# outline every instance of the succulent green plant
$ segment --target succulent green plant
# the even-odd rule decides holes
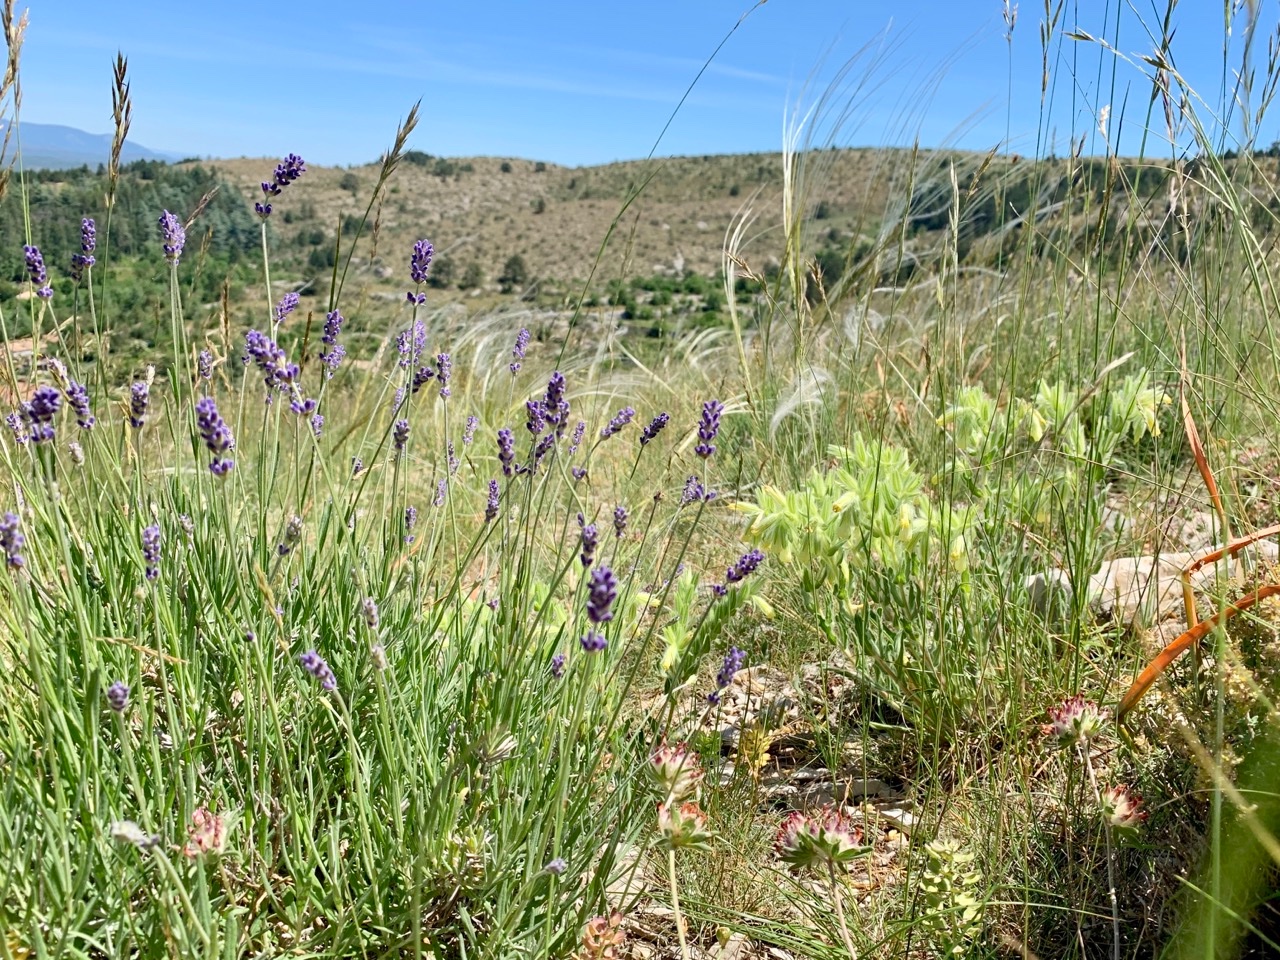
[[[973,865],[976,856],[955,840],[934,840],[925,845],[926,860],[920,883],[923,901],[921,924],[943,956],[957,957],[966,955],[982,930],[986,904],[980,896],[983,875]]]

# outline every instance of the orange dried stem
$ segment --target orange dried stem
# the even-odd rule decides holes
[[[1261,540],[1280,534],[1280,523],[1253,532],[1230,542],[1218,549],[1204,555],[1191,562],[1185,567],[1180,575],[1182,582],[1184,604],[1188,627],[1195,627],[1199,621],[1193,592],[1190,583],[1191,576],[1206,565],[1217,562],[1225,556],[1233,556],[1245,548]]]
[[[1212,503],[1222,525],[1223,531],[1229,535],[1227,517],[1216,482],[1210,469],[1199,434],[1187,403],[1184,390],[1181,398],[1184,426],[1198,469],[1203,479]]]
[[[1195,601],[1194,592],[1191,586],[1189,569],[1185,569],[1180,573],[1186,623],[1190,629],[1198,624],[1198,613]]]
[[[1181,345],[1180,362],[1179,398],[1185,432],[1199,471],[1203,479],[1213,505],[1221,523],[1224,538],[1230,540],[1230,532],[1226,512],[1204,450],[1187,398],[1187,389],[1190,379],[1186,356],[1185,337]]]
[[[1225,608],[1217,614],[1193,626],[1165,647],[1139,675],[1121,701],[1117,710],[1117,719],[1122,720],[1134,707],[1171,663],[1209,634],[1220,624],[1235,615],[1248,609],[1265,598],[1280,595],[1280,584],[1268,584],[1259,588],[1236,603]]]

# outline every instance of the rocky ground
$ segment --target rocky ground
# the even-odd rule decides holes
[[[701,698],[689,693],[678,712],[704,736],[721,738],[723,762],[714,775],[726,786],[746,769],[759,786],[759,816],[777,821],[790,810],[810,811],[827,804],[836,805],[862,827],[874,852],[849,872],[844,890],[852,910],[871,891],[899,882],[905,871],[910,835],[920,816],[909,784],[894,784],[867,774],[860,744],[845,743],[839,767],[826,766],[807,718],[820,703],[830,716],[855,696],[854,671],[838,657],[833,662],[804,664],[792,675],[765,664],[749,665],[734,676],[717,711],[708,711]],[[1145,633],[1153,654],[1186,630],[1183,571],[1205,617],[1217,608],[1212,600],[1243,584],[1277,576],[1280,553],[1275,537],[1264,538],[1223,561],[1197,566],[1196,561],[1218,548],[1216,516],[1204,511],[1181,511],[1157,525],[1165,550],[1116,557],[1103,563],[1087,582],[1088,601],[1099,620]],[[624,941],[604,956],[642,960],[677,960],[680,956],[666,885],[665,864],[638,862],[633,854],[609,891]],[[712,942],[703,927],[703,942],[690,942],[691,957],[742,960],[790,960],[798,955],[721,928]],[[1045,616],[1057,616],[1071,604],[1071,585],[1065,570],[1047,570],[1027,583]],[[1108,521],[1130,533],[1136,522],[1117,502]]]

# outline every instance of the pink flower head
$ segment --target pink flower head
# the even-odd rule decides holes
[[[708,827],[707,816],[695,801],[687,801],[677,807],[674,803],[659,804],[657,810],[657,825],[664,845],[674,849],[687,848],[708,849],[714,834]]]
[[[794,869],[814,868],[829,866],[846,866],[854,860],[871,852],[871,846],[864,844],[864,831],[841,811],[829,804],[815,814],[792,812],[782,822],[775,841],[775,849],[780,859]]]
[[[664,799],[663,804],[675,804],[696,796],[702,776],[702,771],[697,757],[689,752],[686,744],[680,743],[672,747],[663,742],[651,757],[650,771]]]
[[[1081,693],[1065,700],[1061,705],[1049,709],[1049,723],[1042,727],[1044,734],[1055,738],[1062,747],[1067,748],[1090,741],[1100,730],[1105,718],[1105,711],[1101,710],[1094,702],[1086,700]]]
[[[581,936],[584,952],[580,955],[586,960],[610,960],[619,956],[617,948],[621,947],[625,939],[625,932],[620,928],[624,917],[618,912],[614,910],[610,916],[597,916],[588,921]]]
[[[224,818],[201,806],[193,812],[188,830],[189,839],[183,850],[184,854],[193,859],[205,854],[219,854],[224,850],[226,842],[226,827]]]
[[[1141,796],[1124,785],[1115,785],[1103,791],[1101,796],[1103,814],[1112,827],[1123,830],[1136,829],[1147,819],[1148,813],[1143,807],[1144,802]]]

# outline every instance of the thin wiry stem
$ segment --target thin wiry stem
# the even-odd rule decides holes
[[[674,847],[668,849],[668,870],[673,916],[677,931],[682,960],[690,960],[690,956],[685,933],[683,916],[680,908],[676,870],[676,863]]]
[[[851,960],[857,960],[857,953],[848,927],[839,887],[839,883],[834,861],[829,860],[828,865],[832,899],[835,907],[836,915],[842,940],[848,954]]]
[[[1110,823],[1103,823],[1108,877],[1108,891],[1112,915],[1113,937],[1113,960],[1120,960],[1121,950],[1121,939],[1118,900],[1115,877],[1115,864]],[[1091,757],[1089,753],[1087,741],[1079,747],[1089,778],[1098,812],[1102,812],[1103,808],[1101,795]]]

